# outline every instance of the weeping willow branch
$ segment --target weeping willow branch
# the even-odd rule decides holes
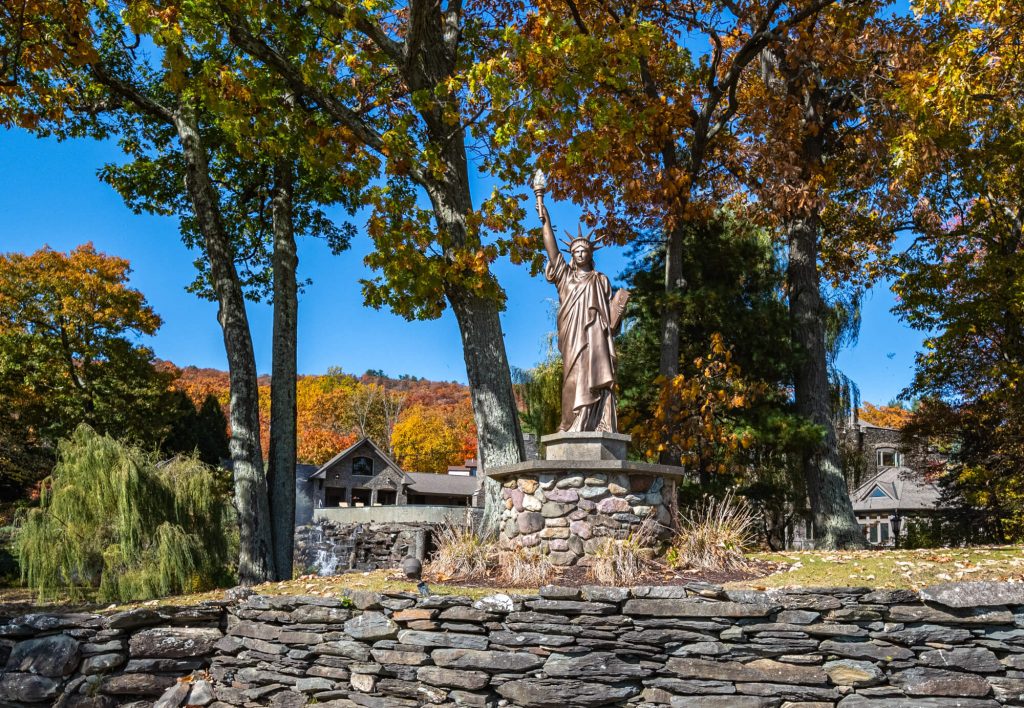
[[[45,484],[39,508],[31,510],[23,520],[16,542],[24,582],[43,599],[65,596],[80,598],[96,596],[101,601],[128,601],[199,590],[227,581],[237,535],[228,499],[229,482],[218,478],[217,472],[193,458],[180,457],[159,465],[151,456],[83,426],[59,446],[58,464]]]

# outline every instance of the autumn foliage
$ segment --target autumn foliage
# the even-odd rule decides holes
[[[300,376],[297,383],[298,462],[308,464],[322,464],[364,436],[369,437],[384,450],[391,452],[400,466],[407,471],[438,472],[476,456],[476,431],[467,387],[461,384],[409,378],[395,379],[367,374],[360,377],[332,369],[328,374]],[[161,365],[178,373],[174,385],[199,404],[211,393],[227,409],[229,393],[227,372],[208,368],[187,367],[179,369],[166,362]],[[269,417],[270,383],[268,376],[259,379],[261,407],[261,436],[265,450],[269,444]],[[400,407],[392,422],[387,420],[389,404]]]
[[[910,422],[913,416],[911,411],[900,406],[886,405],[877,406],[868,402],[864,402],[858,413],[859,418],[871,424],[888,428],[901,429]]]
[[[648,454],[655,457],[666,451],[686,469],[699,474],[721,474],[738,472],[742,462],[740,452],[753,442],[751,432],[737,425],[736,414],[766,394],[765,386],[744,379],[721,335],[716,333],[712,336],[708,354],[694,361],[695,374],[681,374],[671,379],[661,379],[653,420],[636,423],[632,430],[635,439],[644,446]]]

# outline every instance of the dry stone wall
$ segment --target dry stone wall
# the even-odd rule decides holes
[[[111,615],[30,615],[10,620],[0,630],[5,669],[0,681],[2,705],[117,706],[172,708],[179,706],[291,706],[401,708],[419,706],[675,706],[681,708],[995,708],[1001,705],[1024,705],[1024,584],[971,583],[936,586],[919,592],[849,588],[761,592],[695,584],[684,587],[582,588],[547,587],[533,597],[492,596],[475,602],[466,597],[354,592],[347,598],[250,596],[188,608],[144,608]]]
[[[407,555],[421,559],[432,549],[432,539],[436,524],[420,523],[366,523],[346,524],[321,520],[309,525],[298,527],[295,534],[295,563],[305,571],[324,576],[333,575],[349,570],[371,570],[396,567]]]

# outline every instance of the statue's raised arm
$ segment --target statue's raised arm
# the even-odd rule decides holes
[[[612,338],[620,322],[625,300],[617,295],[614,309],[610,282],[606,276],[594,270],[593,253],[600,247],[578,228],[578,235],[566,241],[569,257],[567,262],[560,253],[543,199],[546,183],[543,173],[538,169],[532,185],[537,197],[537,211],[542,223],[543,240],[548,259],[544,277],[558,289],[559,303],[557,319],[558,345],[563,361],[562,413],[559,431],[581,432],[585,431],[618,432],[614,395],[616,357]]]
[[[532,184],[536,197],[536,204],[537,212],[542,224],[543,241],[549,261],[553,262],[561,258],[547,209],[544,204],[544,194],[547,184],[545,176],[541,170],[537,169]]]

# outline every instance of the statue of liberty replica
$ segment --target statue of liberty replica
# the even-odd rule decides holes
[[[563,363],[560,432],[618,432],[614,391],[616,360],[613,338],[619,327],[629,294],[627,290],[619,290],[612,296],[610,281],[607,276],[595,270],[593,255],[601,246],[582,232],[581,226],[575,238],[567,232],[566,247],[568,263],[560,252],[544,201],[546,178],[538,169],[533,181],[537,211],[542,223],[543,240],[548,259],[545,270],[545,278],[555,285],[558,291],[557,340]]]

